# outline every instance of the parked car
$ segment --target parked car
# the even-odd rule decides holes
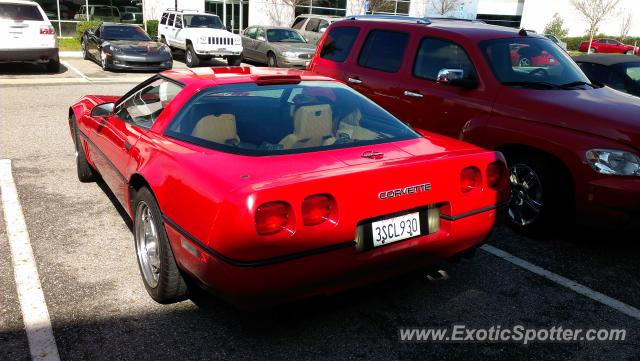
[[[550,34],[544,34],[545,37],[549,39],[556,44],[566,51],[567,49],[567,43],[562,41],[562,40],[554,35]]]
[[[201,60],[209,60],[214,57],[225,58],[229,65],[234,66],[241,65],[242,47],[240,36],[227,31],[220,18],[216,15],[187,10],[168,10],[163,13],[158,29],[160,41],[175,49],[185,50],[185,60],[188,67],[197,67]]]
[[[307,14],[297,16],[291,26],[291,28],[299,31],[309,43],[315,46],[318,42],[323,34],[331,23],[343,19],[343,17]]]
[[[640,227],[640,124],[637,120],[640,113],[640,102],[609,88],[593,85],[571,58],[547,38],[503,27],[450,21],[446,22],[400,17],[379,21],[374,17],[355,17],[330,25],[308,70],[346,82],[402,120],[418,128],[437,132],[504,153],[511,168],[512,198],[508,213],[511,225],[523,232],[540,232],[555,224],[567,224],[575,218],[582,224],[620,229]],[[524,65],[513,61],[512,49],[526,47],[532,57],[548,54],[556,60],[550,64]]]
[[[589,41],[584,41],[580,43],[579,50],[580,52],[597,53],[617,53],[631,55],[638,55],[638,51],[639,51],[637,46],[629,45],[624,44],[616,40],[610,39],[602,39],[598,38],[593,40],[589,49]]]
[[[601,83],[610,87],[636,96],[640,96],[640,59],[638,58],[615,54],[611,55],[606,54],[589,54],[575,57],[574,59],[583,71],[593,83]]]
[[[490,238],[499,205],[509,197],[506,163],[501,154],[428,132],[419,134],[347,86],[332,79],[296,70],[249,67],[227,67],[163,72],[135,87],[123,96],[85,96],[69,108],[69,124],[76,148],[78,177],[83,182],[95,180],[99,174],[132,218],[136,251],[143,281],[150,296],[162,304],[186,298],[186,278],[201,283],[237,305],[254,308],[285,300],[332,292],[429,266],[433,261],[472,254],[475,247]]]
[[[83,58],[98,62],[104,70],[116,69],[160,71],[172,68],[173,64],[171,50],[165,44],[152,40],[148,34],[137,25],[104,23],[95,29],[89,29],[84,32],[81,42]]]
[[[24,62],[44,64],[48,72],[58,72],[60,67],[58,42],[52,25],[39,4],[33,1],[19,0],[0,0],[0,34],[4,34],[0,38],[0,63],[13,62]]]
[[[135,24],[139,24],[137,25],[143,24],[143,14],[140,12],[128,12],[126,13],[122,13],[121,18],[121,22],[124,23]]]
[[[103,5],[88,5],[88,8],[86,5],[82,5],[79,11],[74,15],[74,19],[79,21],[90,20],[100,20],[104,22],[119,22],[121,17],[120,13],[117,7],[113,6]]]
[[[243,58],[249,60],[264,63],[271,67],[295,67],[304,69],[312,57],[316,47],[308,43],[296,30],[286,28],[256,26],[252,26],[245,29],[242,36]]]

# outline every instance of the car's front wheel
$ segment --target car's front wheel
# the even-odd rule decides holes
[[[624,53],[627,55],[634,55],[634,51],[633,50],[629,50]]]
[[[77,174],[79,181],[84,183],[93,182],[98,178],[97,172],[93,168],[88,162],[83,148],[81,143],[75,115],[71,115],[71,121],[73,129],[73,133],[75,146],[75,158],[76,162]]]
[[[597,52],[597,51],[596,49],[592,47],[592,49],[591,47],[588,51],[588,53],[592,54]]]
[[[190,67],[197,67],[199,64],[199,60],[200,60],[194,50],[192,44],[187,44],[187,46],[185,54],[185,61],[187,66]]]
[[[508,216],[509,224],[516,230],[524,234],[537,235],[549,230],[562,222],[570,222],[569,210],[570,188],[566,185],[570,183],[569,176],[558,167],[554,166],[554,162],[536,154],[515,154],[507,155],[510,173],[511,193],[508,209]]]
[[[267,56],[267,63],[269,67],[277,67],[277,60],[275,54],[274,54],[270,52]]]
[[[154,196],[148,188],[143,187],[135,192],[133,200],[134,220],[134,232],[135,248],[139,267],[146,290],[156,302],[164,304],[176,302],[186,299],[188,292],[187,285],[177,265],[163,224],[159,207]]]

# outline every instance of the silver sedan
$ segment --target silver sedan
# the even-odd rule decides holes
[[[315,46],[309,44],[303,36],[295,30],[289,28],[279,27],[273,27],[251,26],[244,30],[242,35],[243,59],[257,62],[264,63],[271,67],[285,67],[306,68],[306,66],[315,53]]]

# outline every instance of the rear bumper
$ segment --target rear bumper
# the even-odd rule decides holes
[[[165,222],[172,248],[181,267],[218,295],[241,308],[260,308],[287,301],[323,294],[330,294],[433,265],[487,241],[498,218],[499,210],[492,209],[453,220],[442,218],[439,230],[432,234],[414,238],[361,252],[356,251],[356,241],[346,241],[316,252],[312,251],[261,265],[257,263],[235,263],[202,248],[200,244],[193,242],[174,224]]]
[[[0,49],[0,61],[5,62],[25,62],[48,61],[50,60],[59,61],[59,52],[58,48],[39,48],[35,49]]]

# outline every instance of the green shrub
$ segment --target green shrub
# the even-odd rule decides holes
[[[79,41],[80,41],[85,30],[99,27],[102,23],[102,21],[98,20],[95,20],[91,21],[80,21],[76,26],[76,33],[75,38]]]
[[[157,20],[149,20],[146,22],[147,32],[150,36],[153,39],[157,39],[158,33],[158,27],[159,21]]]

